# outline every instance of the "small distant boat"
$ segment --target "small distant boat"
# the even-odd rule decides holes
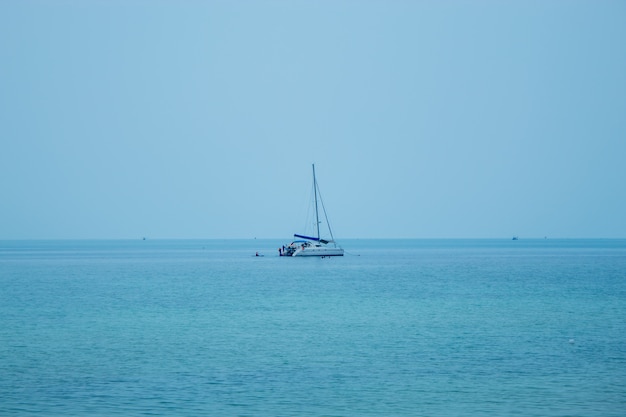
[[[280,256],[289,256],[293,257],[300,256],[315,256],[319,257],[344,256],[344,250],[336,244],[328,220],[316,179],[314,163],[312,166],[313,172],[313,185],[315,212],[316,236],[308,236],[294,233],[294,237],[298,239],[293,241],[289,244],[278,249]],[[321,205],[328,230],[329,238],[322,238],[320,232],[319,205]]]
[[[518,237],[517,236],[513,236],[512,240],[518,240]]]

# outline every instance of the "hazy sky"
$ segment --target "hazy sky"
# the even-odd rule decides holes
[[[3,0],[0,7],[0,238],[288,238],[302,229],[311,187],[311,164],[315,162],[321,191],[337,238],[400,237],[626,237],[626,1],[400,1],[132,1],[55,1]]]

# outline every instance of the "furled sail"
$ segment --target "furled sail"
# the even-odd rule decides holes
[[[294,237],[305,239],[313,241],[318,241],[324,244],[326,244],[332,242],[332,241],[327,240],[315,237],[313,237],[302,235],[294,234]]]

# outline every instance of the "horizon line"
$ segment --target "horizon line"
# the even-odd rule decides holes
[[[38,237],[16,238],[8,238],[0,237],[0,241],[98,241],[138,241],[161,240],[286,240],[290,240],[294,238],[287,239],[280,237],[150,237],[146,236],[144,237]],[[566,237],[550,237],[546,236],[540,237],[498,236],[500,237],[348,237],[337,240],[335,239],[336,242],[347,240],[519,240],[554,240],[583,239],[596,239],[615,240],[626,239],[626,237],[612,237],[590,236]]]

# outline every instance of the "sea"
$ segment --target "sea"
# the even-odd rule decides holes
[[[0,241],[0,416],[9,416],[388,416],[626,416],[626,239],[506,239],[341,240],[345,257],[319,258],[279,258],[278,248],[289,241],[262,239],[232,240],[96,240]]]

